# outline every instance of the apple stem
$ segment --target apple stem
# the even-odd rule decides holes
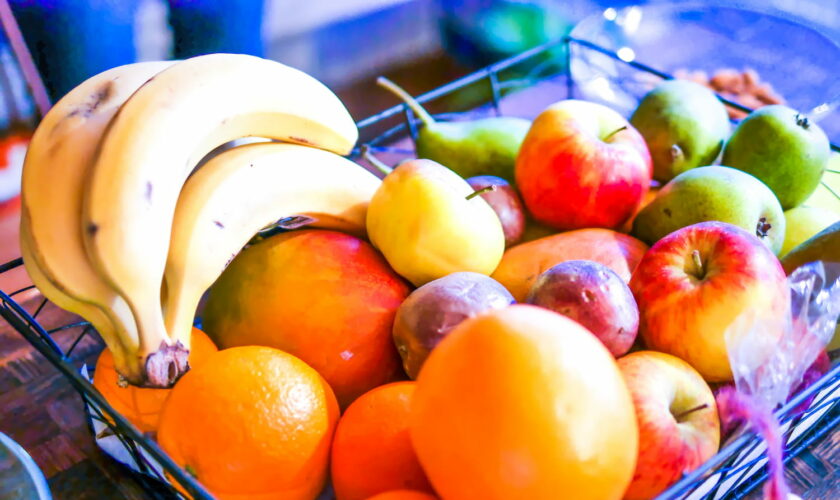
[[[682,420],[685,417],[695,412],[708,408],[710,406],[706,403],[693,407],[674,416],[674,418],[678,421]]]
[[[429,126],[435,123],[434,119],[420,104],[416,99],[403,89],[393,82],[384,76],[380,76],[377,80],[378,85],[390,91],[404,101],[418,117],[425,126]]]
[[[366,144],[361,146],[361,153],[364,159],[367,161],[385,176],[389,175],[393,170],[393,169],[374,156],[371,151],[369,146]]]
[[[604,138],[603,141],[606,142],[610,139],[615,135],[620,132],[629,128],[625,125],[613,131]]]
[[[701,256],[699,250],[692,250],[692,258],[695,265],[697,269],[697,276],[702,277],[704,273],[703,264]]]
[[[497,187],[496,185],[491,185],[475,191],[467,196],[466,195],[466,200],[470,200],[475,197],[485,193],[495,191]]]

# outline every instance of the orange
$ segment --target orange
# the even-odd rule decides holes
[[[189,371],[174,387],[161,415],[158,437],[159,444],[174,461],[194,476],[217,498],[226,500],[247,498],[297,500],[312,500],[322,490],[327,477],[330,445],[338,417],[338,407],[333,393],[321,376],[304,362],[287,353],[269,347],[247,346],[222,350],[210,356],[203,365]]]
[[[394,490],[378,494],[367,499],[368,500],[437,500],[437,497],[423,492],[408,490]]]
[[[565,232],[545,237],[517,245],[507,250],[492,277],[506,287],[518,302],[524,302],[534,282],[541,273],[560,262],[583,259],[598,262],[610,268],[618,274],[625,282],[629,282],[631,275],[648,248],[646,244],[628,235],[607,229],[591,228]]]
[[[431,353],[418,377],[410,417],[410,431],[415,450],[436,492],[444,499],[530,499],[619,500],[622,496],[634,473],[638,442],[638,431],[632,399],[613,357],[594,335],[574,321],[546,309],[528,305],[516,305],[492,311],[461,322]]]
[[[301,230],[278,235],[247,248],[237,256],[212,287],[203,316],[205,330],[221,348],[244,345],[262,345],[278,348],[298,357],[317,370],[328,382],[334,391],[342,408],[346,408],[355,398],[373,388],[396,379],[400,372],[401,361],[390,335],[397,308],[410,292],[408,285],[390,268],[382,255],[368,243],[351,235],[328,230]]]
[[[349,406],[339,421],[333,444],[331,473],[333,486],[338,500],[363,500],[375,494],[392,490],[405,489],[433,492],[411,444],[408,425],[409,407],[415,388],[415,382],[396,382],[376,388],[362,396]]]
[[[114,367],[113,353],[107,348],[102,351],[97,361],[93,378],[93,384],[112,407],[119,413],[131,422],[140,432],[153,432],[157,430],[160,412],[172,389],[161,389],[143,388],[130,385],[119,385],[119,377]],[[189,363],[192,369],[204,363],[207,357],[218,350],[211,340],[200,329],[192,328],[191,347],[189,357]]]

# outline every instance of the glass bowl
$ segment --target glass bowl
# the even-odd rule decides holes
[[[773,92],[784,99],[784,103],[818,121],[835,144],[840,136],[840,120],[836,109],[840,103],[840,46],[814,27],[794,18],[783,17],[779,14],[733,7],[722,4],[681,2],[674,4],[650,4],[617,9],[609,8],[583,19],[571,32],[573,38],[592,42],[616,52],[622,61],[578,44],[573,44],[571,69],[581,98],[606,103],[627,114],[631,113],[640,98],[658,82],[658,78],[634,70],[623,61],[642,63],[668,74],[689,77],[699,71],[709,79],[721,70],[731,69],[739,73],[749,70],[763,84],[770,84]]]
[[[51,495],[44,475],[26,451],[14,441],[4,434],[0,432],[0,498],[8,500],[51,500]]]

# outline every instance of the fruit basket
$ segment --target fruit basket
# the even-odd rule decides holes
[[[91,346],[101,342],[93,328],[44,300],[32,285],[13,290],[0,290],[0,315],[63,374],[85,402],[92,432],[103,449],[137,472],[137,477],[152,498],[172,498],[181,495],[171,482],[176,482],[194,498],[213,498],[188,472],[175,464],[150,437],[140,432],[110,406],[90,382],[90,360],[78,355],[80,345]],[[584,40],[565,37],[488,67],[420,96],[418,100],[433,109],[448,111],[435,114],[438,119],[449,120],[514,113],[520,116],[531,117],[552,102],[579,95],[570,62],[574,51],[592,51],[612,59],[632,71],[649,76],[652,82],[670,76],[638,61],[627,61],[614,51]],[[766,478],[766,458],[764,441],[749,427],[731,436],[715,456],[660,495],[660,499],[694,499],[741,498]],[[840,365],[835,363],[827,373],[777,411],[785,439],[785,460],[789,460],[835,428],[840,420]],[[398,105],[359,122],[360,140],[351,157],[363,164],[362,146],[367,146],[383,161],[393,163],[414,154],[410,137],[417,132],[418,121],[406,105]],[[23,274],[22,258],[0,265],[0,275]],[[744,110],[743,106],[730,102],[734,107]]]

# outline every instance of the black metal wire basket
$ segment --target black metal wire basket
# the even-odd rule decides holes
[[[90,325],[48,303],[31,285],[14,291],[0,291],[0,315],[59,370],[79,393],[88,411],[91,431],[100,443],[109,438],[112,445],[106,450],[138,473],[138,479],[146,488],[151,498],[176,498],[182,496],[172,484],[176,483],[193,498],[204,499],[214,498],[190,474],[172,461],[150,437],[141,433],[110,406],[89,381],[90,368],[73,354],[81,342],[102,342]],[[485,115],[502,115],[513,100],[537,112],[551,102],[576,96],[576,88],[570,64],[573,50],[597,52],[655,81],[671,76],[639,62],[624,60],[612,51],[587,41],[566,37],[490,66],[418,97],[419,102],[450,112],[436,114],[436,118],[448,120]],[[660,495],[659,500],[742,498],[766,478],[766,457],[763,440],[748,428],[729,439],[715,456]],[[840,418],[840,366],[835,363],[830,371],[776,412],[784,432],[787,462],[836,427]],[[350,155],[361,163],[360,148],[365,145],[383,159],[397,160],[414,156],[411,137],[417,132],[417,120],[406,105],[398,105],[359,122],[360,146]],[[0,265],[0,274],[22,271],[22,259]],[[748,108],[721,98],[726,104],[747,112]],[[538,95],[529,92],[538,87],[542,89]]]

